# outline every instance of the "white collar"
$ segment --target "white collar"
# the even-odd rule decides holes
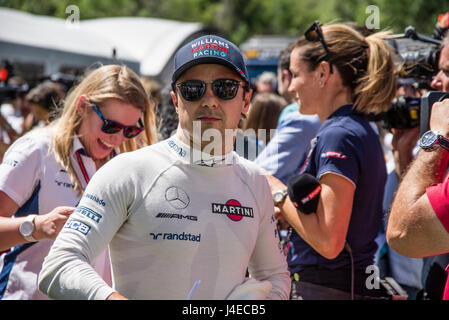
[[[73,156],[78,150],[80,150],[81,154],[87,156],[87,154],[83,145],[77,135],[75,133],[72,145],[72,147],[71,152]]]
[[[210,167],[222,167],[234,165],[236,160],[235,155],[233,151],[227,153],[223,155],[213,156],[198,149],[193,148],[182,142],[179,138],[174,135],[165,141],[172,152],[175,154],[184,162],[196,165]]]

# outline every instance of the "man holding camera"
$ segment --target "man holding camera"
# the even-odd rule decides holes
[[[440,53],[439,64],[439,72],[433,80],[431,84],[432,88],[433,88],[439,91],[449,92],[449,31],[443,39],[442,44],[442,49]]]
[[[387,227],[387,241],[392,248],[405,256],[414,257],[423,257],[437,255],[449,252],[449,181],[446,175],[449,159],[449,99],[433,104],[430,122],[430,131],[426,132],[418,141],[421,149],[402,180],[393,203]],[[439,72],[430,85],[437,90],[449,92],[449,33],[443,40],[439,63]],[[443,299],[449,299],[449,285],[446,286]]]

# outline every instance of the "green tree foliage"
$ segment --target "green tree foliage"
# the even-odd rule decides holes
[[[47,0],[43,1],[27,0],[0,0],[0,6],[13,8],[37,14],[54,16],[62,18],[67,17],[66,7],[70,5],[77,5],[80,10],[80,18],[85,19],[120,16],[154,17],[194,22],[201,22],[222,32],[238,44],[253,35],[260,34],[299,35],[315,20],[319,20],[323,23],[335,21],[354,21],[363,26],[369,15],[365,9],[370,5],[376,5],[379,9],[380,29],[388,28],[397,33],[403,32],[404,28],[410,25],[414,25],[419,33],[432,34],[438,15],[449,10],[449,0],[293,0],[145,0]]]

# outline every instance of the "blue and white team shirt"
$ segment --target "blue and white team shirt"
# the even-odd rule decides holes
[[[31,214],[44,214],[48,213],[58,206],[76,206],[80,200],[80,196],[74,189],[68,172],[57,163],[51,145],[51,131],[58,129],[53,127],[37,129],[20,138],[8,149],[0,166],[0,190],[6,193],[19,207],[13,217],[22,217]],[[18,299],[22,300],[35,299],[49,299],[46,295],[38,291],[37,284],[37,277],[41,269],[42,264],[54,240],[46,239],[36,242],[21,244],[0,255],[0,299]],[[76,136],[71,151],[72,164],[84,188],[88,185],[83,176],[80,165],[77,160],[76,153],[77,151],[88,176],[92,177],[96,170],[95,162],[85,154],[83,146]],[[109,263],[106,251],[97,262],[98,271],[108,278]]]
[[[352,105],[344,105],[334,112],[321,126],[308,157],[303,167],[303,171],[311,174],[318,179],[326,173],[331,173],[339,175],[351,181],[355,186],[355,191],[351,216],[346,239],[352,250],[355,268],[364,270],[367,266],[373,264],[377,245],[375,241],[382,224],[383,209],[382,211],[383,196],[386,179],[386,166],[382,149],[378,135],[365,117],[354,110]],[[291,273],[299,272],[308,266],[321,266],[329,269],[342,268],[350,268],[351,262],[348,253],[344,250],[334,259],[330,260],[325,258],[318,253],[294,231],[291,238],[291,248],[288,255],[288,260]]]

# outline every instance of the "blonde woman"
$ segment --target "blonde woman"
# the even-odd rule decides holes
[[[383,293],[366,287],[367,268],[374,263],[374,256],[377,247],[375,240],[382,223],[382,203],[386,174],[383,152],[376,132],[365,117],[366,113],[377,113],[389,109],[396,91],[393,53],[384,41],[386,33],[376,33],[365,37],[350,27],[342,24],[336,24],[320,26],[316,21],[296,43],[291,55],[290,67],[293,77],[289,91],[295,94],[300,103],[300,112],[304,114],[317,114],[322,123],[302,171],[313,175],[321,184],[321,192],[316,212],[307,214],[297,211],[288,196],[278,203],[277,207],[293,228],[290,240],[290,250],[288,258],[290,272],[295,281],[292,282],[292,298],[313,299],[349,299],[364,296],[378,297]],[[269,177],[272,191],[285,190],[286,186],[273,177]]]
[[[90,179],[99,168],[116,154],[117,149],[122,152],[136,149],[135,139],[143,130],[145,134],[144,141],[149,144],[155,141],[155,132],[154,113],[149,106],[148,98],[137,75],[125,66],[109,65],[97,68],[88,74],[84,79],[67,97],[61,116],[45,128],[35,130],[18,139],[8,150],[0,167],[0,251],[4,251],[0,256],[0,299],[43,299],[48,298],[37,290],[37,279],[42,263],[54,240],[79,201]],[[101,260],[96,267],[98,271],[108,278],[108,261]],[[102,217],[94,212],[87,211],[83,212],[97,222]],[[102,200],[91,194],[83,195],[106,206]],[[81,232],[85,232],[82,225],[73,224],[67,227],[77,228]],[[145,112],[144,123],[140,120]]]

